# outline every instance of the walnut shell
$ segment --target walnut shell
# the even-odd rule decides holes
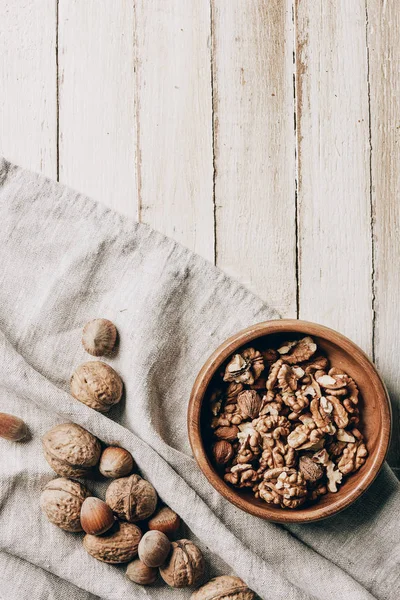
[[[140,559],[136,559],[130,563],[127,568],[126,574],[129,579],[134,582],[141,585],[148,585],[154,583],[157,578],[158,573],[158,569],[156,568],[149,567],[143,563]]]
[[[106,502],[117,516],[121,519],[133,523],[148,518],[154,513],[157,503],[157,494],[153,486],[147,481],[143,479],[136,473],[128,477],[116,479],[111,483],[106,492]]]
[[[83,330],[82,344],[87,353],[97,357],[110,354],[114,348],[117,336],[117,331],[115,326],[110,320],[99,318],[91,321],[86,324]]]
[[[172,550],[167,560],[160,569],[161,576],[168,585],[175,588],[179,588],[196,585],[198,584],[203,576],[205,567],[203,555],[198,547],[189,540],[182,539],[172,543]]]
[[[50,522],[67,531],[74,532],[82,531],[82,527],[80,519],[80,513],[83,502],[90,495],[88,490],[80,483],[66,478],[58,478],[49,482],[45,487],[40,498],[40,505],[43,512],[47,517]]]
[[[101,536],[97,536],[89,534],[85,535],[83,542],[84,547],[89,554],[98,560],[104,562],[111,564],[117,564],[131,561],[137,554],[138,545],[142,536],[142,533],[139,527],[133,524],[124,522],[116,523],[108,532]]]
[[[66,423],[55,426],[51,429],[43,436],[42,441],[44,456],[51,467],[57,474],[67,477],[83,477],[88,475],[93,467],[98,463],[101,451],[101,447],[98,439],[86,430],[78,425],[71,423]]]
[[[254,592],[248,588],[244,582],[240,578],[232,576],[221,576],[212,579],[207,583],[194,592],[191,596],[191,600],[253,600],[255,596]]]
[[[126,449],[115,446],[110,446],[104,450],[101,456],[99,466],[100,473],[105,477],[110,478],[120,478],[129,475],[132,471],[134,467],[134,461],[132,456]]]
[[[121,378],[112,367],[100,361],[85,362],[77,368],[73,374],[70,381],[70,389],[72,396],[79,401],[96,410],[104,413],[109,411],[113,405],[117,404],[121,399],[123,388],[123,384]]]
[[[179,516],[171,508],[167,507],[163,507],[149,520],[148,525],[149,530],[155,530],[160,531],[166,534],[166,535],[170,535],[174,533],[179,529],[181,520]]]

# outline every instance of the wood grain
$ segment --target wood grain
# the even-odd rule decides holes
[[[32,0],[28,2],[16,2],[12,0],[4,0],[0,6],[0,153],[8,159],[25,167],[55,178],[57,173],[57,148],[56,143],[57,121],[56,78],[56,6],[54,0]]]
[[[389,463],[400,471],[400,375],[397,350],[400,346],[399,323],[400,281],[399,271],[400,253],[400,207],[399,203],[400,189],[400,79],[399,74],[400,52],[399,38],[400,26],[400,15],[398,3],[392,0],[383,3],[377,0],[368,0],[367,6],[368,16],[368,24],[367,35],[370,67],[372,166],[372,195],[374,210],[373,228],[374,232],[375,300],[375,352],[376,362],[385,380],[391,395],[393,410],[393,432]]]
[[[59,5],[59,141],[60,181],[109,205],[130,216],[137,217],[136,136],[136,117],[134,99],[134,14],[132,1],[111,2],[106,0],[63,0]]]
[[[136,80],[138,135],[140,220],[170,236],[210,260],[214,261],[213,171],[210,45],[209,47],[210,18],[209,2],[190,2],[155,0],[136,0],[135,23],[137,62],[137,76]]]
[[[217,265],[270,303],[284,316],[294,316],[296,312],[296,286],[295,167],[293,79],[293,33],[291,1],[273,0],[267,3],[262,0],[250,2],[234,0],[228,3],[213,1],[213,22],[212,26],[213,60],[216,233],[216,253]]]
[[[364,0],[329,2],[312,2],[295,0],[296,42],[296,85],[297,107],[299,261],[299,317],[328,325],[344,333],[357,343],[371,356],[372,352],[372,294],[371,283],[372,267],[371,244],[370,178],[369,161],[370,156],[365,7]]]

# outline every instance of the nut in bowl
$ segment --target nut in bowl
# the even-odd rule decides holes
[[[188,410],[189,437],[194,455],[200,467],[210,482],[221,494],[238,507],[261,518],[283,523],[316,521],[335,514],[355,501],[373,481],[383,464],[390,440],[391,418],[390,405],[386,389],[374,366],[356,345],[339,333],[317,324],[294,320],[276,320],[255,325],[237,334],[222,344],[205,363],[194,384]]]

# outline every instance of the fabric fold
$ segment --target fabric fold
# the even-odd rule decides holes
[[[77,422],[106,442],[118,441],[132,452],[143,475],[153,483],[162,499],[181,515],[188,529],[184,533],[197,540],[206,557],[209,576],[235,571],[263,598],[294,600],[344,598],[390,600],[399,596],[399,528],[396,515],[399,497],[398,485],[386,468],[366,495],[352,509],[319,524],[284,528],[247,515],[229,504],[210,486],[192,458],[186,430],[186,410],[192,384],[205,359],[227,337],[252,323],[278,317],[275,311],[209,263],[151,229],[130,220],[61,185],[0,160],[0,165],[0,253],[2,268],[0,275],[0,410],[20,415],[31,426],[32,440],[15,446],[0,440],[3,459],[0,469],[0,548],[8,569],[13,559],[33,582],[54,576],[63,580],[71,600],[92,599],[90,595],[109,600],[130,594],[134,597],[190,598],[189,590],[170,590],[160,583],[149,589],[137,587],[124,576],[125,567],[113,567],[95,561],[83,550],[80,534],[68,534],[49,524],[39,511],[40,490],[54,475],[41,454],[40,436],[54,424],[65,421]],[[105,417],[74,400],[67,391],[70,375],[80,363],[90,359],[80,344],[81,328],[89,319],[101,316],[113,320],[121,335],[117,356],[105,360],[123,376],[126,397]],[[88,487],[102,497],[106,484],[89,480]],[[22,504],[27,518],[19,528],[15,527]],[[29,595],[20,581],[18,597],[24,600]],[[368,516],[363,520],[358,516],[361,511]]]

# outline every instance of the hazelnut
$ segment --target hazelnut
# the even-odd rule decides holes
[[[88,534],[96,535],[100,535],[106,532],[113,526],[115,519],[112,511],[108,505],[100,499],[96,497],[89,497],[84,500],[81,508],[81,512],[80,516],[82,529]]]
[[[239,433],[239,429],[236,425],[232,425],[230,426],[222,426],[218,428],[214,431],[215,436],[219,439],[229,441],[235,441],[237,438],[237,434]]]
[[[127,568],[126,574],[129,579],[134,582],[141,585],[148,585],[154,583],[157,577],[158,573],[158,569],[156,568],[149,567],[145,564],[139,559],[136,559],[130,563]]]
[[[10,414],[4,413],[0,413],[0,437],[10,441],[19,441],[27,437],[28,431],[26,425],[20,418]]]
[[[100,459],[99,468],[100,471],[103,476],[109,478],[118,478],[126,476],[130,474],[134,467],[134,461],[132,455],[126,450],[124,448],[111,446],[106,448],[103,452]]]
[[[170,535],[174,533],[179,529],[181,520],[179,516],[171,509],[168,507],[163,507],[149,520],[148,525],[149,530],[155,530],[160,531],[166,534],[166,535]]]
[[[142,538],[138,547],[138,554],[141,561],[149,567],[159,567],[164,563],[171,549],[171,544],[166,535],[159,531],[147,531]]]
[[[78,425],[71,423],[65,423],[56,426],[51,429],[43,436],[42,441],[44,455],[47,461],[53,470],[61,476],[70,477],[83,477],[88,475],[93,467],[98,463],[101,451],[101,447],[98,439],[86,430]]]
[[[299,463],[299,469],[302,474],[307,481],[314,482],[318,481],[324,474],[324,470],[321,464],[317,463],[310,457],[306,455],[302,455],[304,456],[300,456]]]
[[[170,586],[176,588],[180,588],[190,586],[197,585],[203,577],[205,565],[203,556],[198,547],[189,540],[183,539],[171,543],[172,549],[166,561],[160,568],[160,574],[164,581]]]
[[[58,478],[49,482],[45,487],[40,498],[40,505],[43,512],[47,517],[50,522],[67,531],[74,532],[82,531],[82,527],[80,519],[81,508],[84,501],[89,495],[88,491],[81,483],[65,478]]]
[[[93,356],[100,356],[109,355],[114,348],[117,336],[117,331],[115,326],[110,320],[98,318],[91,321],[86,324],[83,330],[82,344],[86,351]]]
[[[232,445],[228,441],[224,440],[218,440],[213,446],[212,450],[214,458],[216,464],[220,466],[224,465],[229,462],[232,457],[234,453]]]
[[[222,576],[212,579],[207,583],[194,592],[191,596],[191,600],[253,600],[255,596],[254,592],[248,588],[244,582],[240,578],[232,576]]]
[[[106,492],[106,502],[117,516],[121,519],[130,522],[134,522],[146,519],[152,515],[155,510],[157,502],[157,494],[153,486],[147,481],[136,474],[131,475],[131,476],[114,480],[109,486]]]
[[[85,535],[83,542],[84,547],[89,554],[98,560],[111,564],[117,564],[131,561],[137,554],[137,550],[139,542],[142,536],[142,533],[139,527],[133,524],[124,522],[116,522],[112,528],[102,536],[97,536],[89,534]]]
[[[100,361],[93,361],[82,364],[78,367],[73,374],[70,381],[70,390],[73,397],[90,407],[100,412],[108,412],[112,406],[118,403],[121,399],[123,388],[123,384],[121,378],[112,367]]]

